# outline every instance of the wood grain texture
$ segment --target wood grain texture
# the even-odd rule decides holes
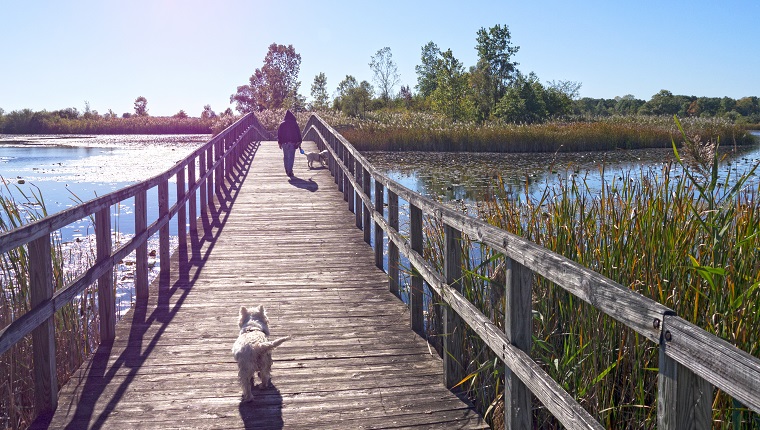
[[[665,335],[665,354],[680,364],[690,369],[696,375],[719,388],[746,406],[755,411],[760,411],[760,359],[738,349],[727,342],[674,315],[667,315],[663,322],[663,328]]]
[[[58,391],[56,369],[55,340],[54,325],[56,324],[52,316],[32,331],[34,378],[35,410],[45,412],[54,411],[57,405]],[[29,244],[30,302],[31,307],[36,307],[53,296],[53,277],[51,251],[51,237],[48,235],[34,240]]]
[[[390,427],[450,428],[488,428],[472,407],[442,386],[442,362],[408,326],[409,311],[388,289],[388,277],[375,266],[374,252],[365,242],[327,169],[308,170],[304,156],[296,159],[295,179],[289,180],[282,168],[282,153],[272,141],[259,145],[250,167],[237,172],[222,188],[222,199],[211,204],[210,211],[198,220],[197,235],[189,234],[188,260],[183,263],[173,254],[171,277],[152,283],[148,300],[139,302],[117,325],[115,341],[102,345],[90,360],[61,391],[57,413],[37,421],[34,428],[270,428],[367,428]],[[243,405],[231,348],[238,332],[237,321],[240,305],[265,304],[269,315],[272,338],[289,334],[293,338],[274,350],[273,388],[256,390],[254,401]]]

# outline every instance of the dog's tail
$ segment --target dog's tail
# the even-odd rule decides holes
[[[290,336],[284,336],[286,337],[279,338],[271,341],[263,342],[262,341],[261,346],[268,350],[269,350],[273,349],[281,344],[286,341],[290,339]]]

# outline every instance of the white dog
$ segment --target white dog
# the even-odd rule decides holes
[[[328,150],[324,150],[320,152],[310,152],[306,154],[307,158],[308,165],[310,169],[313,168],[313,163],[319,161],[322,166],[326,166],[327,160]]]
[[[271,379],[271,369],[272,363],[271,350],[290,338],[288,336],[269,341],[268,319],[263,304],[249,311],[246,307],[241,307],[239,320],[240,334],[233,346],[232,351],[239,368],[239,379],[243,389],[243,401],[249,401],[253,399],[252,391],[254,384],[254,375],[258,371],[262,389],[269,387]]]

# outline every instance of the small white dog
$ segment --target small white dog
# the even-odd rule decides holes
[[[326,166],[327,160],[328,150],[324,150],[320,152],[310,152],[306,154],[307,158],[308,165],[310,169],[313,168],[313,163],[319,161],[322,167]]]
[[[266,388],[270,386],[272,361],[271,350],[290,338],[289,335],[272,341],[268,341],[269,331],[268,326],[269,322],[263,304],[250,310],[245,307],[240,307],[240,317],[239,321],[240,333],[232,348],[232,352],[239,368],[239,379],[243,389],[243,402],[253,400],[252,390],[254,386],[254,376],[257,371],[261,380],[261,388]]]

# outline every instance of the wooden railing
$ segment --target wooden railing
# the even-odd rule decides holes
[[[0,234],[0,253],[5,253],[17,247],[28,246],[31,310],[0,330],[0,355],[5,352],[25,336],[32,334],[36,413],[56,410],[58,390],[56,374],[54,327],[54,313],[80,294],[97,280],[101,342],[114,338],[116,318],[113,277],[114,265],[136,249],[135,293],[138,301],[148,298],[148,264],[147,241],[154,233],[159,232],[159,254],[161,275],[168,274],[170,254],[170,220],[176,216],[179,246],[187,246],[187,219],[189,214],[191,232],[197,229],[195,220],[198,213],[196,193],[200,193],[200,209],[203,214],[212,203],[215,192],[220,192],[224,181],[248,144],[253,141],[271,139],[270,135],[252,113],[239,120],[164,173],[144,181],[89,201],[7,232]],[[59,229],[93,214],[95,218],[96,260],[82,275],[54,291],[51,251],[51,235]],[[133,238],[116,249],[112,249],[111,206],[134,197],[135,233]],[[151,225],[147,224],[147,190],[157,187],[158,218]],[[176,178],[176,203],[169,207],[169,179]]]
[[[572,429],[603,428],[600,424],[530,357],[532,317],[531,289],[534,276],[540,276],[593,306],[659,346],[657,417],[659,429],[692,428],[711,429],[713,385],[760,414],[760,360],[677,316],[674,311],[566,258],[538,245],[424,197],[389,179],[377,170],[344,138],[317,115],[312,115],[304,129],[304,140],[315,141],[320,148],[330,151],[329,167],[351,211],[355,213],[357,227],[363,228],[365,241],[370,244],[374,221],[376,265],[383,270],[384,234],[387,239],[389,289],[399,295],[399,252],[413,265],[409,302],[412,328],[419,333],[423,330],[423,280],[454,312],[443,306],[442,328],[445,383],[450,388],[461,379],[451,362],[450,356],[458,357],[456,332],[449,329],[460,319],[474,331],[505,364],[504,417],[506,428],[532,428],[531,393],[566,427]],[[462,295],[460,289],[462,250],[460,245],[462,233],[504,255],[507,275],[505,285],[505,329],[501,330]],[[443,224],[445,248],[444,273],[439,273],[423,257],[423,213]],[[409,241],[399,231],[399,198],[409,202]],[[386,192],[388,212],[386,217],[384,206]]]

